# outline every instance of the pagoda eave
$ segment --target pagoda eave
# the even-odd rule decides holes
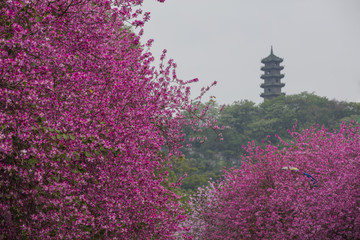
[[[285,96],[285,93],[262,93],[261,92],[260,97],[264,97],[262,98],[267,97],[275,97],[280,96],[282,96],[280,95]]]
[[[262,79],[266,79],[273,78],[280,79],[284,78],[285,75],[283,74],[275,74],[277,75],[273,74],[264,74],[259,77]]]
[[[285,86],[285,83],[264,83],[259,86],[262,88],[274,87],[278,87],[280,88]]]
[[[284,69],[284,66],[264,66],[260,68],[262,71],[273,70],[280,70],[280,71]]]
[[[263,64],[268,63],[274,62],[279,63],[283,62],[283,59],[279,58],[280,59],[273,59],[275,58],[270,59],[264,58],[266,59],[262,59],[261,62],[261,63],[265,63]]]

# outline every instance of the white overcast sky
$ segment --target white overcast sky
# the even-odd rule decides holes
[[[156,57],[161,55],[162,49],[168,49],[168,58],[173,58],[178,65],[177,73],[180,78],[186,80],[199,77],[200,83],[193,86],[193,96],[198,94],[201,86],[205,86],[216,80],[219,84],[211,90],[210,95],[214,95],[219,103],[226,104],[245,99],[259,103],[264,100],[259,96],[263,90],[258,86],[264,81],[260,79],[261,59],[269,56],[271,44],[275,55],[284,59],[283,82],[287,83],[283,90],[287,94],[295,94],[305,91],[332,99],[360,102],[360,0],[216,0],[168,0],[164,3],[159,3],[154,0],[144,0],[143,10],[151,12],[151,20],[145,26],[144,40],[151,38],[155,40],[152,51]]]

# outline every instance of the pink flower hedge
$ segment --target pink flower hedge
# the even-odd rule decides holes
[[[172,157],[180,155],[179,149],[184,137],[181,128],[188,123],[182,113],[196,110],[189,97],[190,90],[186,82],[178,79],[175,72],[176,64],[171,60],[165,63],[165,51],[161,58],[160,68],[156,70],[152,65],[154,58],[146,49],[151,46],[151,40],[144,46],[140,41],[143,25],[149,18],[149,13],[143,13],[139,7],[143,0],[31,0],[5,0],[0,3],[0,223],[0,239],[168,239],[179,229],[178,223],[186,216],[178,203],[178,196],[167,188],[166,172],[162,171]],[[195,124],[197,120],[192,120],[189,124]]]
[[[183,224],[191,229],[187,234],[189,238],[200,239],[360,239],[360,144],[359,125],[351,126],[342,125],[340,131],[331,133],[325,129],[317,130],[313,128],[300,133],[293,132],[294,141],[288,144],[283,142],[283,147],[270,145],[263,149],[250,144],[247,148],[248,152],[241,169],[227,171],[224,180],[218,183],[211,183],[210,187],[199,190],[190,203],[193,211],[191,217]]]

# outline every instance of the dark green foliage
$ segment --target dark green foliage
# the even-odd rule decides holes
[[[221,142],[215,131],[207,130],[202,134],[209,139],[203,143],[195,142],[190,149],[184,149],[184,153],[186,158],[183,162],[174,164],[174,172],[181,177],[185,172],[189,175],[182,181],[182,189],[194,190],[198,187],[207,184],[208,178],[217,179],[221,177],[223,167],[240,167],[241,163],[241,155],[245,153],[242,147],[252,141],[259,145],[270,141],[275,144],[278,143],[277,134],[285,141],[290,138],[288,131],[297,123],[297,131],[314,126],[324,127],[330,130],[339,129],[341,122],[357,121],[360,117],[360,103],[346,102],[341,102],[334,100],[330,100],[325,97],[321,97],[311,93],[304,92],[296,95],[280,96],[272,100],[269,100],[257,105],[253,102],[246,100],[234,103],[230,105],[226,105],[223,111],[219,113],[219,106],[214,102],[210,103],[211,109],[211,114],[217,118],[219,126],[230,126],[223,130],[223,142]],[[191,131],[188,129],[189,136]]]

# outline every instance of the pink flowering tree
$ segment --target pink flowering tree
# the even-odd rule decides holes
[[[182,155],[179,151],[184,135],[181,129],[188,124],[196,124],[197,120],[187,121],[183,115],[185,111],[192,113],[197,111],[189,96],[188,82],[177,79],[174,60],[165,61],[165,50],[159,68],[152,67],[153,57],[147,48],[151,46],[151,40],[144,45],[140,42],[143,24],[149,19],[149,13],[142,13],[139,7],[143,0],[55,0],[6,0],[0,2],[0,228],[0,239],[168,239],[179,229],[179,222],[185,215],[177,200],[179,196],[173,193],[166,178],[168,173],[162,169],[168,165],[170,159]],[[205,113],[198,118],[208,126],[213,123],[204,119]],[[140,34],[135,34],[129,27],[136,27]]]
[[[188,227],[187,237],[197,239],[360,239],[360,141],[359,126],[347,126],[343,124],[339,132],[329,132],[325,129],[318,130],[314,128],[306,130],[302,133],[290,132],[294,139],[291,143],[282,142],[282,147],[269,144],[266,148],[257,147],[251,143],[247,148],[247,154],[241,169],[229,170],[220,183],[212,183],[210,187],[200,190],[190,202],[192,206],[192,215],[183,224]]]

